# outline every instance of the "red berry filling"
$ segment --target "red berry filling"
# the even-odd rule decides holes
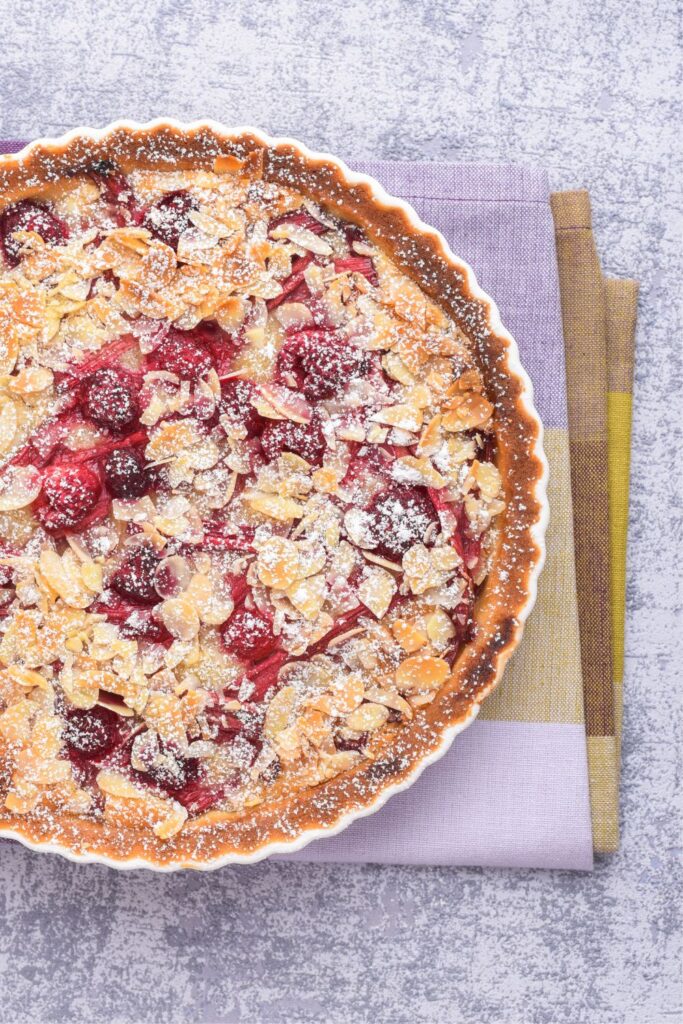
[[[129,448],[125,449],[119,448],[111,452],[104,461],[104,474],[106,486],[111,494],[115,497],[123,499],[131,499],[141,497],[146,494],[149,487],[149,478],[144,458],[140,452]]]
[[[261,447],[265,457],[269,461],[273,460],[284,451],[292,452],[314,465],[321,465],[326,448],[326,443],[320,418],[314,415],[309,424],[300,424],[288,420],[268,422],[261,435]]]
[[[222,642],[227,652],[244,661],[259,661],[271,653],[278,642],[272,632],[271,623],[255,610],[239,607],[233,613],[222,628]]]
[[[64,721],[63,738],[70,756],[75,760],[101,759],[112,751],[118,744],[120,737],[120,717],[114,712],[100,705],[88,710],[69,708],[64,711]]]
[[[191,211],[198,209],[198,201],[185,190],[180,190],[166,195],[147,210],[144,216],[143,225],[158,239],[173,249],[177,249],[179,238],[192,224],[189,215]]]
[[[415,544],[422,541],[427,530],[434,523],[438,523],[438,517],[426,490],[421,487],[406,487],[394,485],[374,498],[368,510],[370,514],[370,531],[375,544],[375,550],[389,559],[400,560],[407,550]]]
[[[14,232],[27,231],[35,232],[49,245],[60,245],[69,238],[69,230],[67,225],[44,205],[28,200],[23,200],[3,210],[0,216],[0,237],[6,262],[12,267],[17,266],[21,259],[22,242],[14,236]]]
[[[147,543],[134,548],[127,553],[121,565],[109,581],[110,586],[121,596],[135,603],[146,604],[158,603],[161,599],[155,588],[155,578],[160,559],[154,548]]]
[[[100,427],[118,433],[122,433],[135,427],[139,414],[137,391],[132,376],[124,370],[106,366],[88,375],[82,382],[80,390],[81,398],[81,406],[84,416]]]
[[[221,382],[220,414],[225,415],[232,423],[245,427],[249,437],[255,437],[260,433],[265,422],[250,401],[256,392],[254,386],[250,381],[239,378],[231,378]]]
[[[182,379],[194,380],[207,374],[214,366],[214,360],[203,344],[191,332],[185,332],[172,328],[160,345],[149,357],[150,366],[155,369],[161,369],[175,374]]]
[[[278,356],[278,369],[281,376],[293,375],[308,401],[318,401],[330,398],[343,392],[354,377],[362,376],[367,370],[367,362],[362,352],[351,343],[341,340],[325,329],[294,335],[285,342]]]
[[[53,531],[73,527],[82,522],[95,507],[101,490],[100,479],[96,472],[85,465],[71,466],[54,467],[43,481],[42,502],[35,513],[46,530]]]

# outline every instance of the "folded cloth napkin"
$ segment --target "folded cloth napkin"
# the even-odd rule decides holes
[[[523,361],[535,385],[536,403],[546,428],[545,444],[551,468],[550,497],[552,516],[548,534],[548,556],[537,603],[522,646],[506,673],[504,683],[486,704],[478,720],[458,740],[449,753],[405,793],[395,796],[380,813],[355,823],[341,835],[323,840],[286,859],[317,861],[591,868],[592,844],[575,571],[564,356],[555,242],[546,174],[527,168],[469,165],[374,163],[355,166],[377,177],[391,193],[409,199],[424,219],[444,232],[454,250],[473,266],[483,288],[496,298],[504,321],[520,346]],[[623,636],[623,573],[625,538],[624,466],[628,472],[629,374],[635,318],[633,282],[609,282],[604,291],[604,343],[610,354],[602,359],[610,368],[610,446],[609,464],[616,500],[609,505],[613,549],[612,594],[617,596],[612,621],[615,639]],[[0,142],[0,153],[17,151],[23,142]],[[609,762],[618,780],[618,756]],[[618,694],[620,675],[616,672],[613,694]]]

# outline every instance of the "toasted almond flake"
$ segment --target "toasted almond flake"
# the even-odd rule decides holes
[[[400,645],[406,653],[413,653],[423,647],[427,642],[428,636],[422,624],[417,620],[398,618],[392,624],[391,629],[394,636]]]
[[[370,686],[366,692],[366,699],[374,703],[380,704],[397,711],[408,720],[413,719],[413,712],[409,703],[395,691],[377,686]]]
[[[409,386],[415,384],[415,377],[403,362],[399,355],[392,351],[388,351],[382,358],[382,366],[389,377],[404,385]]]
[[[308,705],[325,714],[337,717],[342,717],[349,714],[362,702],[365,692],[365,686],[360,675],[352,673],[345,677],[342,685],[337,686],[333,689],[320,695],[315,695],[307,701]]]
[[[346,719],[345,723],[348,729],[358,732],[372,732],[382,727],[386,722],[389,715],[389,711],[387,707],[381,704],[367,703],[363,703],[352,712]]]
[[[135,717],[135,711],[127,705],[105,697],[101,697],[97,702],[97,706],[103,707],[122,717],[126,718]]]
[[[397,688],[403,692],[437,689],[448,677],[450,673],[449,665],[444,659],[425,654],[416,654],[406,659],[399,665],[395,675]]]
[[[19,423],[19,406],[7,396],[0,395],[0,453],[5,452],[11,447],[15,437]]]
[[[327,588],[324,575],[309,576],[305,579],[299,580],[287,589],[286,594],[293,606],[308,620],[312,621],[317,619],[326,598]]]
[[[188,812],[182,805],[175,801],[169,802],[170,806],[170,810],[164,818],[153,826],[153,830],[157,837],[163,840],[170,838],[178,833],[182,828],[188,817]]]
[[[391,572],[399,573],[403,571],[402,566],[398,563],[393,562],[381,556],[377,555],[370,551],[363,551],[363,557],[368,561],[387,569]]]
[[[284,222],[271,230],[270,236],[275,239],[286,239],[303,248],[318,255],[328,256],[332,254],[332,248],[326,241],[311,231],[296,224]]]
[[[397,590],[397,585],[394,577],[384,569],[379,567],[366,569],[364,578],[358,588],[358,596],[362,603],[379,619],[383,618],[386,613]]]
[[[469,392],[461,396],[456,396],[451,403],[450,408],[443,414],[442,423],[444,429],[452,432],[473,429],[486,423],[490,418],[493,412],[493,405],[479,393]]]
[[[260,384],[259,390],[262,397],[281,417],[297,423],[306,424],[310,422],[312,417],[312,408],[300,395],[290,389],[278,384]]]
[[[17,374],[8,378],[7,385],[9,390],[23,397],[41,393],[51,387],[53,383],[53,371],[49,368],[38,366],[30,366],[24,368]]]
[[[471,472],[474,479],[479,487],[482,499],[488,502],[496,498],[500,495],[502,481],[500,473],[496,466],[491,463],[475,460],[472,465]]]
[[[7,669],[8,676],[21,686],[28,689],[32,689],[36,687],[47,692],[49,688],[47,679],[41,673],[15,665],[10,665]]]
[[[289,726],[293,711],[296,698],[296,689],[292,686],[285,686],[274,695],[267,708],[264,724],[264,733],[267,738],[273,740],[284,730]]]
[[[284,303],[275,309],[274,313],[275,317],[281,325],[286,330],[305,326],[313,321],[313,315],[309,308],[302,303],[296,302]]]
[[[438,647],[442,647],[446,645],[451,638],[455,635],[455,628],[451,619],[442,609],[437,609],[427,617],[426,622],[427,635],[430,641]]]
[[[161,620],[172,635],[178,639],[187,641],[193,639],[199,632],[200,621],[197,611],[190,601],[182,597],[166,599],[158,607],[158,613]]]
[[[245,502],[252,510],[268,517],[284,522],[288,522],[300,518],[304,512],[304,506],[289,498],[285,498],[275,495],[256,492],[250,495],[245,495]]]
[[[402,429],[411,432],[417,432],[421,430],[423,421],[422,410],[415,406],[406,404],[399,404],[385,407],[373,415],[371,419],[375,422]]]
[[[0,482],[0,512],[15,511],[26,507],[38,498],[42,487],[42,477],[39,471],[31,466],[7,466],[2,471]]]
[[[44,548],[41,552],[39,559],[40,572],[49,585],[62,599],[66,604],[73,608],[86,608],[93,600],[93,593],[83,583],[75,557],[70,550],[65,551],[61,558],[55,551],[49,548]]]
[[[319,771],[322,780],[329,780],[350,769],[361,760],[361,755],[354,751],[340,751],[334,754],[326,756],[321,760]]]

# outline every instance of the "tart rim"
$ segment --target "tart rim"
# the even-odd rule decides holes
[[[429,722],[430,730],[409,730],[416,748],[407,766],[387,759],[385,773],[371,769],[382,761],[365,763],[317,787],[293,794],[312,814],[308,821],[295,825],[293,838],[283,836],[291,799],[268,833],[251,846],[231,843],[229,825],[223,852],[202,862],[182,854],[174,840],[164,844],[147,836],[134,843],[131,855],[122,857],[110,844],[109,850],[75,849],[56,840],[39,822],[0,812],[0,836],[16,839],[31,849],[57,853],[75,862],[99,863],[118,868],[169,871],[185,868],[211,870],[229,863],[253,863],[272,855],[296,852],[315,839],[338,834],[353,821],[378,811],[393,794],[407,789],[427,767],[445,754],[456,735],[474,720],[485,697],[497,685],[507,661],[521,639],[524,623],[535,603],[538,577],[545,559],[544,537],[549,515],[546,491],[548,468],[542,445],[543,428],[533,404],[533,385],[522,366],[516,342],[502,324],[496,304],[481,289],[470,266],[454,254],[443,235],[422,220],[408,202],[389,195],[371,176],[351,171],[341,160],[328,154],[312,151],[294,138],[270,136],[249,126],[228,129],[209,118],[185,124],[165,117],[143,124],[119,120],[102,129],[77,128],[60,137],[35,140],[18,153],[0,157],[0,192],[16,199],[29,194],[54,179],[53,160],[60,178],[64,169],[59,166],[74,153],[81,162],[89,147],[98,146],[97,160],[108,151],[117,157],[116,142],[130,135],[178,150],[191,163],[203,155],[264,149],[272,160],[267,169],[277,178],[277,166],[296,167],[311,179],[295,185],[308,194],[312,179],[323,190],[326,178],[348,201],[352,213],[365,208],[376,215],[380,235],[383,221],[394,224],[400,220],[399,242],[422,243],[420,257],[435,261],[429,269],[436,278],[435,298],[458,320],[444,293],[457,282],[454,293],[484,312],[485,322],[479,345],[488,336],[490,349],[504,358],[504,375],[497,383],[525,431],[503,450],[511,461],[524,459],[530,471],[523,480],[525,505],[532,502],[535,516],[516,526],[526,543],[512,552],[523,559],[524,580],[514,605],[486,598],[487,583],[474,608],[498,612],[460,652],[449,683],[459,676],[477,683],[469,698],[456,699],[450,711],[444,699],[455,694],[449,686],[429,707],[447,714],[447,723]],[[343,788],[345,779],[362,775],[364,768],[372,787],[360,805]],[[321,808],[316,808],[316,796],[324,792],[322,803],[332,793],[336,800],[331,824],[320,824]],[[68,817],[69,832],[88,845],[88,834],[96,824]],[[415,263],[403,262],[390,243],[387,247],[401,269],[415,277]],[[201,816],[183,834],[185,840],[201,831]],[[251,817],[271,806],[252,808]],[[418,275],[418,284],[430,295],[430,291]],[[164,856],[150,860],[151,850]],[[497,557],[491,571],[501,567]],[[55,814],[57,825],[65,823]]]

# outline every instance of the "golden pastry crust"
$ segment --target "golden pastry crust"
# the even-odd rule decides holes
[[[4,469],[0,508],[22,553],[6,552],[3,564],[14,575],[7,591],[0,694],[5,804],[0,823],[8,835],[71,855],[125,865],[206,867],[292,849],[378,807],[391,792],[412,780],[475,714],[519,640],[543,557],[545,470],[540,427],[514,346],[466,267],[404,206],[334,161],[255,133],[159,123],[38,144],[0,163],[3,210],[30,199],[50,212],[5,218],[0,296],[4,348],[0,432]],[[31,445],[49,417],[69,413],[74,388],[81,398],[78,421],[69,420],[60,477],[80,466],[68,499],[85,494],[82,520],[53,497]],[[117,576],[130,559],[154,560],[153,592],[134,613],[163,631],[164,643],[141,639],[114,615],[111,592],[130,594]],[[101,466],[114,449],[139,451],[159,475],[149,494],[115,496]],[[124,761],[118,747],[92,758],[93,735],[73,732],[92,707],[126,739]],[[226,364],[205,339],[188,352],[185,341],[208,323],[230,353]],[[245,417],[256,415],[260,439],[256,461]],[[250,384],[231,404],[225,397],[237,378]],[[99,405],[82,388],[97,370]],[[277,644],[259,646],[263,620]],[[218,555],[212,525],[218,518],[223,548]]]

